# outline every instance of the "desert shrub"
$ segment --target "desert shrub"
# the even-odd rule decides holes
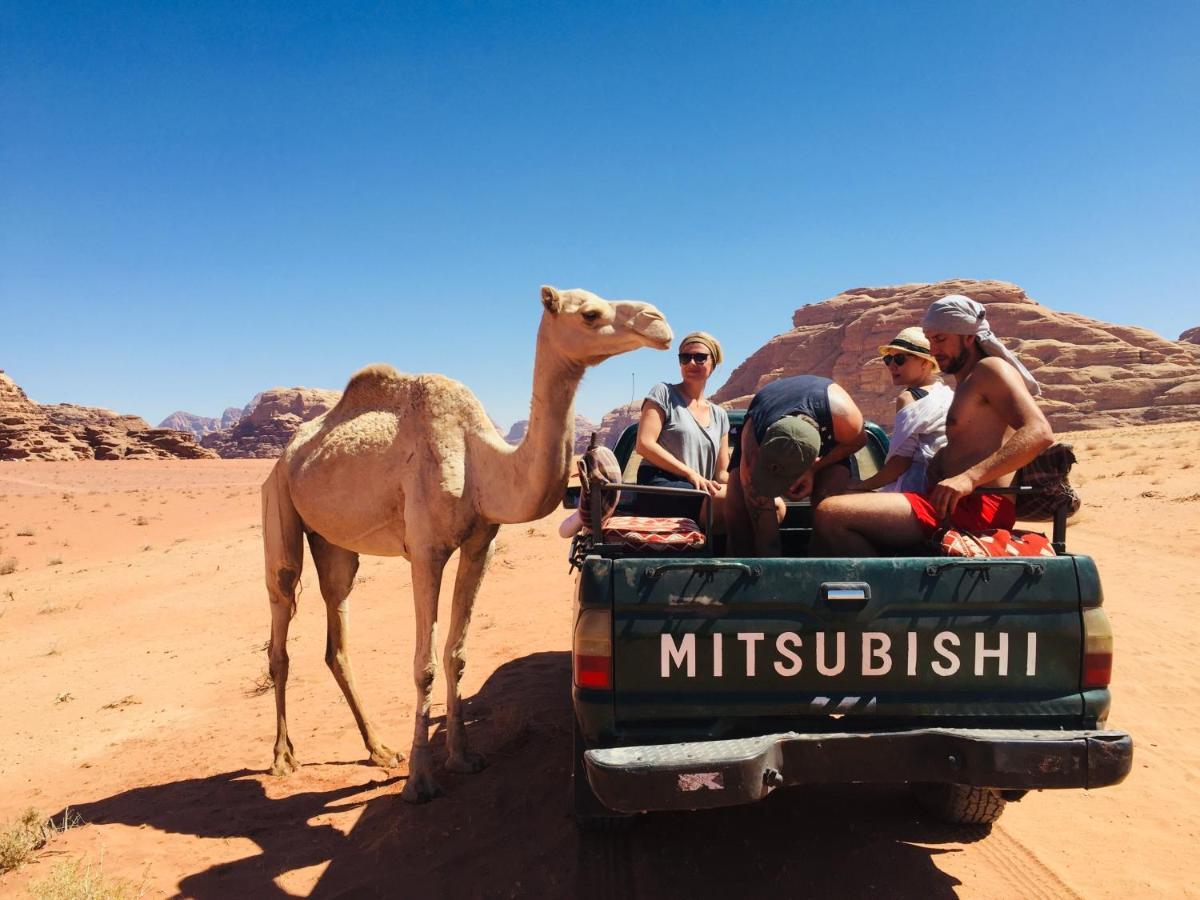
[[[28,527],[24,527],[16,532],[16,535],[22,537],[30,537],[34,536],[34,530]]]
[[[35,808],[29,807],[17,818],[0,828],[0,874],[13,870],[27,861],[53,837],[81,824],[80,818],[69,810],[65,811],[61,822],[43,819]]]
[[[29,894],[39,900],[131,900],[144,896],[146,892],[145,883],[137,884],[124,878],[111,878],[104,875],[101,863],[93,863],[85,858],[74,858],[57,862],[45,878],[29,883]]]
[[[63,559],[60,557],[51,557],[47,562],[47,566],[58,566],[63,564]]]
[[[144,516],[139,515],[133,520],[133,524],[140,526],[145,526],[149,524],[149,520]]]
[[[6,575],[14,573],[17,567],[17,561],[15,557],[9,556],[0,559],[0,575]]]

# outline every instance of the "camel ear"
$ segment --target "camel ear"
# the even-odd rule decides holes
[[[553,314],[557,314],[561,308],[561,300],[560,295],[557,289],[548,285],[541,286],[541,298],[545,309]]]

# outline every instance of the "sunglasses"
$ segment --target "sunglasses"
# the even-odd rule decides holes
[[[708,362],[710,358],[710,354],[706,353],[688,353],[680,352],[678,356],[679,363],[682,365],[690,363],[694,363],[702,365]]]
[[[896,354],[888,354],[883,356],[882,360],[885,365],[889,365],[894,364],[898,366],[903,366],[911,356],[908,354],[898,353]]]

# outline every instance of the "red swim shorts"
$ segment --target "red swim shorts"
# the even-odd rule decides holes
[[[950,525],[964,532],[978,532],[990,529],[1011,529],[1015,523],[1015,507],[1013,501],[1007,496],[991,494],[970,494],[960,500],[950,518]],[[910,504],[913,514],[930,537],[943,526],[935,509],[923,494],[905,492],[904,496]]]

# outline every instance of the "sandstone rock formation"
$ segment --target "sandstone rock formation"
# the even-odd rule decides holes
[[[642,400],[640,399],[612,409],[603,416],[600,426],[596,429],[599,433],[598,442],[613,449],[627,426],[637,421],[640,415]]]
[[[342,394],[338,391],[299,387],[289,388],[275,388],[258,394],[236,424],[205,435],[200,443],[225,458],[275,458],[279,456],[301,423],[315,418],[334,406]]]
[[[189,432],[166,428],[152,428],[140,417],[115,413],[106,409],[67,404],[42,405],[31,401],[22,389],[4,372],[0,370],[0,460],[59,460],[190,459],[215,458],[216,454],[197,445],[194,436]]]
[[[985,304],[993,330],[1018,355],[1044,388],[1040,402],[1055,430],[1091,429],[1131,424],[1193,420],[1200,416],[1200,348],[1167,340],[1146,329],[1106,323],[1077,314],[1056,312],[1029,298],[1021,288],[1008,282],[956,280],[937,283],[854,289],[794,311],[792,330],[776,336],[737,367],[713,398],[732,408],[745,407],[759,386],[777,378],[806,372],[833,378],[852,394],[868,418],[889,427],[894,416],[894,391],[876,350],[902,328],[919,323],[929,303],[949,293],[963,293]]]
[[[1183,332],[1179,337],[1179,341],[1187,343],[1200,344],[1200,326],[1196,326]]]
[[[576,414],[574,428],[574,449],[576,453],[582,453],[586,451],[592,433],[598,430],[598,426],[585,417]],[[517,445],[523,440],[529,424],[528,420],[519,420],[510,429],[505,438],[506,442],[513,445]]]

